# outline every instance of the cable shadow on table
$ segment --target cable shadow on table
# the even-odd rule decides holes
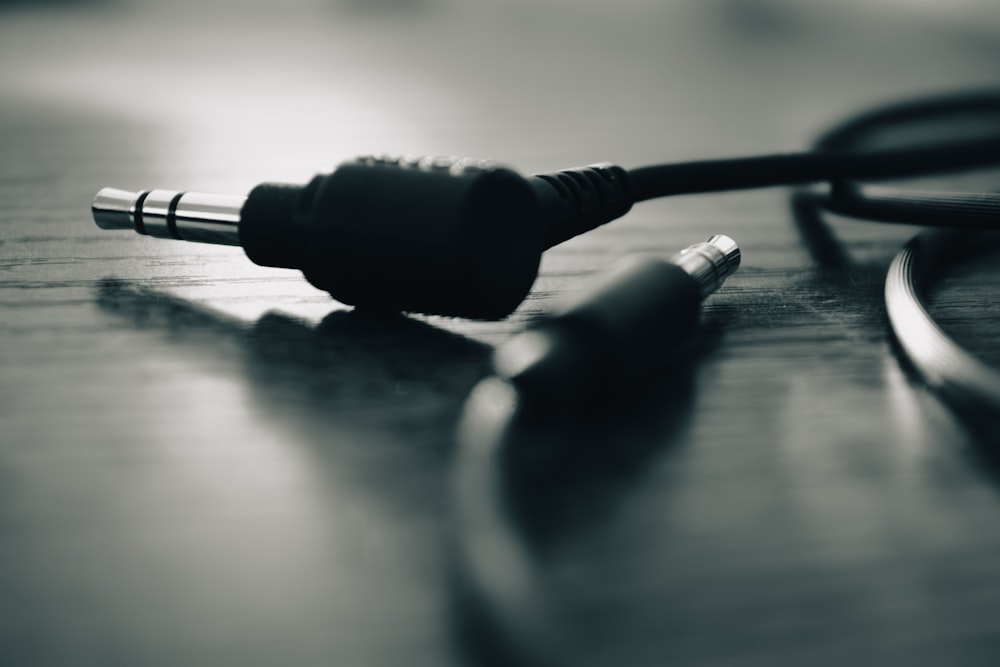
[[[448,441],[462,400],[477,380],[487,374],[490,350],[486,345],[398,314],[337,310],[330,313],[315,327],[284,314],[266,313],[252,325],[181,298],[115,279],[101,281],[96,302],[102,310],[115,314],[136,328],[169,333],[170,342],[188,347],[196,354],[218,355],[227,344],[236,348],[242,370],[262,414],[284,416],[291,420],[312,422],[305,431],[321,436],[323,426],[335,424],[352,430],[377,432],[385,441]]]

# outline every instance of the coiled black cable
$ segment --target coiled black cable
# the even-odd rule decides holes
[[[1000,195],[994,192],[933,192],[878,186],[864,186],[835,177],[830,183],[829,194],[817,202],[825,208],[841,215],[885,222],[957,228],[1000,229]],[[991,126],[990,133],[970,141],[977,144],[986,152],[993,152],[995,164],[997,155],[994,139],[1000,131],[1000,91],[979,91],[932,97],[893,104],[866,112],[846,121],[822,135],[815,144],[816,151],[861,151],[863,146],[880,141],[880,137],[908,126],[936,126],[952,132],[963,123],[974,126],[984,122]],[[935,173],[989,164],[990,161],[963,164],[959,161],[950,168],[930,172]]]
[[[937,269],[961,256],[955,249],[981,246],[1000,230],[1000,194],[993,192],[930,192],[919,190],[862,185],[850,181],[833,180],[826,195],[815,196],[814,202],[832,212],[852,217],[941,228],[920,233],[901,250],[889,268],[884,292],[887,317],[901,352],[929,386],[967,418],[976,420],[976,429],[1000,415],[1000,374],[960,347],[934,321],[924,305],[927,282]],[[981,91],[902,102],[863,113],[826,132],[816,143],[817,150],[851,151],[880,141],[883,137],[908,126],[939,127],[944,131],[955,131],[955,126],[985,124],[1000,133],[1000,91]],[[981,145],[988,146],[992,141],[984,138]]]
[[[1000,91],[986,90],[936,96],[890,104],[853,116],[820,136],[811,152],[794,154],[652,166],[630,171],[631,187],[637,201],[666,195],[825,181],[825,190],[800,188],[795,195],[796,207],[805,204],[844,216],[882,222],[943,228],[1000,232],[1000,192],[931,191],[859,183],[864,181],[953,172],[1000,163]],[[963,350],[933,322],[922,302],[926,281],[932,270],[954,257],[948,250],[960,236],[927,232],[909,243],[892,264],[885,289],[886,310],[900,349],[929,385],[950,398],[987,406],[986,412],[1000,414],[1000,375]],[[963,132],[973,136],[949,141],[885,147],[897,135],[927,133],[934,128],[943,133]]]

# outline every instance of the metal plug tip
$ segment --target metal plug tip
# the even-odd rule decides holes
[[[92,204],[93,219],[99,228],[107,230],[134,229],[131,211],[135,205],[140,193],[111,188],[103,188],[96,195]]]
[[[736,272],[740,265],[741,251],[733,239],[724,235],[714,235],[704,242],[690,246],[674,257],[673,261],[695,279],[701,289],[702,299],[714,293],[730,275]]]
[[[718,234],[709,238],[707,242],[717,248],[722,252],[726,266],[728,271],[727,275],[731,275],[739,268],[741,261],[741,251],[735,240],[726,235]]]

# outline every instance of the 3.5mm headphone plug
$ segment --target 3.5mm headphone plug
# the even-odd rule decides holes
[[[496,320],[512,312],[524,298],[537,275],[540,256],[545,249],[627,213],[632,204],[626,170],[606,163],[528,178],[490,161],[452,158],[367,156],[342,164],[332,172],[320,174],[304,185],[265,183],[254,188],[247,197],[158,190],[135,192],[106,188],[99,191],[92,205],[93,219],[102,229],[132,229],[141,234],[162,238],[241,246],[251,260],[260,265],[299,269],[311,283],[344,303],[371,308]]]
[[[740,266],[741,250],[729,236],[717,235],[684,249],[669,261],[651,256],[629,256],[614,265],[568,303],[502,345],[494,355],[495,374],[511,383],[522,395],[551,407],[557,404],[586,409],[590,399],[620,391],[675,353],[695,331],[702,301],[717,290]]]

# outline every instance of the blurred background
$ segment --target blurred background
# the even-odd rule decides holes
[[[732,152],[799,148],[827,123],[856,108],[858,98],[892,99],[915,90],[938,90],[991,82],[1000,12],[989,0],[858,2],[797,2],[793,0],[706,0],[701,2],[628,0],[622,3],[423,0],[294,0],[279,2],[44,1],[3,3],[2,44],[5,107],[33,104],[105,115],[142,126],[146,139],[141,152],[164,164],[168,156],[184,157],[184,172],[163,176],[208,188],[249,186],[260,177],[303,179],[318,165],[367,152],[448,153],[495,156],[527,170],[562,167],[564,160],[626,159],[640,163]]]
[[[287,0],[271,3],[230,0],[0,0],[0,662],[12,665],[450,665],[478,661],[466,654],[449,586],[450,472],[454,426],[469,388],[487,372],[489,350],[578,285],[577,278],[633,250],[672,253],[719,231],[738,238],[745,268],[707,308],[708,329],[720,339],[694,378],[703,391],[685,398],[683,423],[650,438],[658,444],[642,472],[613,470],[593,498],[626,497],[600,513],[561,508],[559,538],[544,549],[547,568],[598,664],[996,664],[999,599],[988,576],[999,552],[994,484],[938,445],[965,438],[947,411],[910,384],[888,348],[878,298],[884,266],[912,230],[845,222],[837,229],[861,264],[832,284],[801,245],[780,191],[741,193],[646,203],[620,222],[548,252],[533,296],[510,320],[492,324],[417,317],[391,326],[359,319],[290,272],[253,266],[235,249],[177,244],[96,230],[88,205],[99,187],[156,188],[242,194],[261,181],[303,182],[325,166],[368,153],[451,154],[493,158],[530,173],[607,160],[631,167],[659,162],[802,149],[824,128],[856,110],[906,96],[996,85],[1000,48],[1000,5],[992,0],[617,0]]]

